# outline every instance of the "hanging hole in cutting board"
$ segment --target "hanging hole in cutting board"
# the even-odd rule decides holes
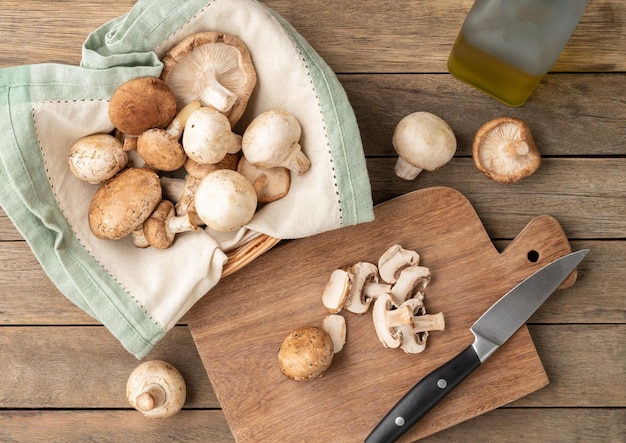
[[[535,263],[539,260],[539,255],[538,251],[534,250],[530,250],[527,254],[527,258],[530,262]]]

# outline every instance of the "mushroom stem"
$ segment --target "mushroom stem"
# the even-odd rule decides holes
[[[298,175],[301,175],[309,169],[311,165],[309,158],[303,153],[300,143],[296,143],[294,146],[294,150],[293,154],[289,157],[288,161],[285,167],[293,171]]]
[[[414,316],[412,307],[408,305],[400,305],[397,309],[393,309],[385,311],[386,324],[388,328],[395,328],[404,325],[411,325],[413,321]]]
[[[204,105],[212,107],[223,113],[226,113],[230,111],[237,99],[237,95],[222,85],[217,78],[216,71],[212,66],[208,66],[198,77],[196,84],[196,93]]]
[[[167,222],[169,231],[174,234],[179,233],[185,232],[197,229],[197,225],[194,221],[192,213],[188,212],[183,215],[169,218]]]
[[[167,133],[178,139],[180,139],[189,115],[202,106],[199,100],[193,100],[182,108],[177,114],[169,125],[166,130]]]
[[[394,170],[395,174],[400,178],[406,180],[414,180],[423,170],[412,165],[401,157],[398,157]]]
[[[414,317],[412,322],[413,326],[413,332],[418,333],[432,331],[441,331],[445,329],[445,322],[443,314],[441,312],[437,314],[432,314],[418,315]]]
[[[162,386],[153,383],[148,385],[147,385],[137,397],[136,400],[136,408],[140,411],[150,411],[164,404],[166,400],[166,394]]]

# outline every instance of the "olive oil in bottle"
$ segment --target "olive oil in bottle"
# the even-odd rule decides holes
[[[510,106],[520,106],[524,104],[540,81],[556,61],[571,35],[584,11],[588,0],[477,0],[472,7],[461,29],[448,59],[448,69],[453,76],[483,91]]]

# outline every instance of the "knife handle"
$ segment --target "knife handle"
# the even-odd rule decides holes
[[[470,346],[448,362],[433,371],[422,379],[402,397],[383,419],[379,423],[365,440],[366,443],[390,443],[395,441],[411,428],[415,423],[425,415],[474,370],[482,363],[471,344]]]

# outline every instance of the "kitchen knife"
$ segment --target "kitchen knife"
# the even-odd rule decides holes
[[[366,439],[365,443],[392,443],[406,432],[457,386],[475,369],[484,362],[521,327],[570,274],[590,250],[586,249],[571,253],[552,262],[537,271],[513,288],[486,311],[472,326],[470,330],[474,336],[474,341],[470,346],[455,357],[423,378],[401,398],[385,417],[378,424]]]

